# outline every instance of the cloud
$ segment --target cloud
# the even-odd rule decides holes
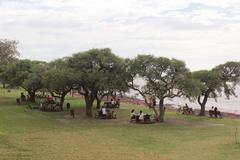
[[[186,61],[187,65],[194,70],[202,68],[210,68],[216,64],[223,63],[228,60],[240,60],[239,47],[238,43],[240,40],[240,3],[236,0],[180,0],[182,1],[174,0],[163,1],[155,0],[124,0],[120,1],[112,0],[101,0],[97,1],[93,0],[0,0],[0,37],[5,38],[16,39],[20,41],[20,50],[23,58],[48,60],[71,55],[71,53],[98,47],[111,47],[113,51],[121,56],[128,57],[133,57],[139,53],[148,53],[160,56],[175,57]]]

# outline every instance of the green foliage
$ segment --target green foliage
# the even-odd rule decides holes
[[[69,59],[69,63],[70,67],[74,68],[76,73],[80,77],[78,78],[80,86],[84,86],[89,89],[92,88],[96,88],[102,85],[103,82],[108,83],[115,79],[115,74],[120,65],[119,62],[123,61],[122,60],[113,54],[112,54],[110,49],[93,49],[88,51],[79,53],[74,55]]]
[[[42,76],[42,75],[46,68],[45,69],[46,64],[47,63],[38,61],[22,60],[17,60],[17,61],[8,65],[6,70],[3,73],[3,77],[5,77],[5,79],[4,79],[10,86],[15,87],[21,87],[23,88],[28,92],[30,96],[30,99],[33,103],[35,100],[35,92],[43,87]]]
[[[231,95],[236,96],[235,91],[235,86],[239,83],[240,79],[240,62],[226,62],[225,64],[219,65],[214,68],[213,71],[217,73],[222,82],[222,87],[227,98],[229,98]]]
[[[201,90],[201,94],[198,97],[198,103],[199,103],[201,107],[201,111],[200,115],[204,115],[205,113],[205,106],[209,97],[217,99],[217,97],[223,93],[225,94],[228,99],[231,95],[236,96],[235,91],[235,86],[239,83],[240,73],[240,62],[227,62],[227,63],[220,65],[217,66],[211,70],[210,71],[204,70],[193,72],[193,77],[201,82],[201,86],[199,86]],[[201,97],[203,97],[202,101]]]
[[[17,51],[17,46],[18,42],[14,40],[2,39],[0,39],[0,65],[5,64],[5,65],[10,62],[16,59],[16,58],[19,54],[18,49]]]
[[[49,64],[49,68],[48,71],[45,72],[43,78],[44,87],[48,89],[51,93],[57,94],[57,96],[61,99],[60,102],[60,106],[62,107],[64,100],[64,99],[68,92],[70,92],[74,85],[74,84],[77,80],[73,69],[69,68],[66,61],[67,60],[61,59],[54,61]]]
[[[68,67],[66,61],[61,60],[57,60],[58,62],[55,61],[50,64],[51,67],[52,63],[56,64],[52,66],[49,70],[45,72],[44,77],[44,86],[50,90],[50,91],[54,92],[59,95],[65,94],[69,92],[72,88],[75,81],[77,80],[75,75],[74,70]]]
[[[221,85],[222,87],[222,82],[220,78],[216,72],[204,70],[202,70],[200,71],[193,72],[193,78],[200,81],[201,83],[200,90],[201,88],[201,95],[203,96],[207,93],[205,92],[210,92],[209,96],[213,98],[216,98],[218,93],[222,91]]]
[[[185,95],[190,96],[190,92],[188,93],[194,85],[192,85],[193,80],[191,80],[191,76],[188,70],[185,66],[184,62],[174,59],[170,59],[162,57],[157,58],[151,55],[139,55],[138,57],[129,62],[129,67],[127,68],[127,72],[131,73],[132,78],[137,77],[139,77],[143,79],[146,83],[143,87],[142,89],[143,93],[156,96],[160,99],[169,98],[173,98],[177,96],[180,96]],[[132,82],[132,87],[137,87],[139,86],[133,84]]]
[[[88,51],[75,54],[68,60],[69,64],[69,65],[74,71],[77,77],[76,85],[75,87],[79,89],[79,92],[85,96],[86,104],[87,108],[89,108],[89,113],[88,113],[91,117],[91,112],[92,104],[94,100],[100,91],[101,92],[111,90],[121,90],[122,83],[119,82],[121,72],[122,72],[121,68],[122,64],[122,59],[113,54],[110,49],[106,48],[104,49],[92,49]]]
[[[160,110],[159,119],[163,119],[164,114],[160,112],[164,112],[163,103],[165,98],[171,98],[183,96],[189,97],[193,97],[197,95],[199,91],[198,87],[195,87],[195,81],[191,79],[191,74],[185,66],[184,62],[174,59],[170,59],[162,57],[155,57],[151,55],[138,55],[135,59],[131,60],[126,60],[127,65],[126,70],[128,74],[130,83],[128,83],[129,87],[133,89],[138,91],[144,98],[147,104],[147,96],[156,97],[160,100]],[[134,82],[135,78],[140,78],[145,81],[145,84],[141,87]],[[153,108],[155,112],[157,117],[157,111]]]

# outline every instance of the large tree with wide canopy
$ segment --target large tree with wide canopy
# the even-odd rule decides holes
[[[227,98],[230,98],[230,96],[237,96],[235,93],[235,88],[238,83],[239,83],[240,71],[240,62],[225,62],[227,63],[223,64],[217,66],[211,70],[205,70],[197,71],[193,72],[193,77],[201,82],[201,94],[198,95],[198,97],[197,101],[201,108],[199,116],[204,116],[205,114],[205,109],[207,102],[209,98],[214,98],[215,100],[223,93],[225,94]]]
[[[128,74],[128,86],[134,90],[139,92],[143,97],[147,105],[148,103],[149,105],[147,96],[159,98],[159,111],[154,107],[149,106],[155,111],[156,117],[160,122],[164,122],[164,115],[165,111],[164,106],[164,100],[167,98],[171,98],[178,97],[182,96],[193,97],[198,94],[198,87],[195,87],[198,83],[193,80],[189,71],[186,67],[184,62],[174,59],[170,59],[162,57],[155,57],[151,55],[138,55],[137,57],[131,60],[126,60],[126,74]],[[140,85],[135,82],[136,78],[142,79],[144,83]]]
[[[96,98],[100,92],[104,90],[103,88],[107,89],[105,90],[114,89],[114,87],[112,88],[113,84],[115,84],[111,82],[119,80],[117,79],[117,74],[121,72],[117,71],[121,68],[123,60],[112,53],[110,49],[106,48],[104,49],[93,49],[75,54],[70,58],[69,59],[69,66],[73,69],[77,77],[77,82],[76,80],[74,88],[78,88],[79,93],[80,93],[84,96],[86,105],[86,115],[91,117],[92,115],[92,111],[93,103]]]

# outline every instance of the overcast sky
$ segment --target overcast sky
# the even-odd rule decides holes
[[[192,70],[205,69],[209,69],[218,64],[233,60],[240,61],[240,0],[0,0],[0,38],[14,39],[19,41],[19,49],[21,53],[21,58],[44,60],[48,61],[66,56],[70,56],[73,53],[86,50],[93,48],[111,48],[114,53],[123,57],[134,57],[138,54],[153,54],[157,56],[163,56],[171,58],[176,58],[185,61],[188,68]]]

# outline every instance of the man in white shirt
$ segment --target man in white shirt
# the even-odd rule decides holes
[[[143,121],[144,119],[144,113],[140,110],[139,116],[139,120]]]
[[[106,108],[104,106],[102,109],[102,115],[106,116],[107,114]]]

